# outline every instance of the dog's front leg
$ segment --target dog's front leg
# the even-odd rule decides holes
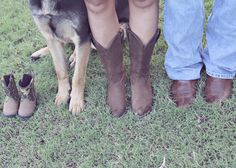
[[[72,113],[73,115],[77,115],[81,112],[80,111],[84,109],[84,93],[85,85],[86,71],[90,53],[90,41],[79,45],[79,43],[75,43],[75,49],[76,59],[75,64],[74,75],[72,81],[72,87],[70,104],[69,109]]]
[[[67,102],[69,99],[69,95],[70,87],[68,73],[65,59],[64,52],[64,48],[63,44],[55,39],[47,39],[47,44],[49,49],[52,56],[54,65],[58,80],[58,92],[56,96],[55,103],[57,105],[59,105],[63,103],[63,102]]]
[[[75,66],[76,60],[76,54],[75,49],[69,59],[70,68],[73,68]],[[91,44],[90,48],[94,50],[96,50],[95,46],[91,43]]]

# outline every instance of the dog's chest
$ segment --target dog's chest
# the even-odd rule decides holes
[[[42,4],[41,11],[43,15],[52,15],[57,13],[57,11],[55,10],[57,3],[56,1],[50,0],[42,0]]]
[[[30,7],[34,18],[40,23],[39,27],[43,28],[44,27],[48,27],[48,28],[45,32],[52,35],[60,40],[64,42],[70,42],[75,38],[73,37],[77,37],[80,39],[81,43],[88,40],[90,35],[90,29],[88,24],[87,11],[83,0],[29,0]]]
[[[58,40],[60,40],[67,43],[72,42],[74,37],[79,37],[79,36],[76,32],[73,26],[73,22],[69,20],[65,19],[53,18],[50,23],[50,26],[53,32],[54,36],[58,38]]]
[[[56,0],[29,0],[29,2],[30,8],[33,14],[36,15],[57,15],[58,13],[57,9],[56,11],[56,7],[58,3],[58,1]]]

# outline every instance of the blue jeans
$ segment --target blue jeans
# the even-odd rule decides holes
[[[210,15],[206,32],[206,36],[207,44],[205,48],[202,47],[202,39],[204,27],[204,5],[203,0],[165,0],[164,21],[164,33],[166,41],[168,44],[168,48],[165,60],[165,66],[168,76],[173,80],[192,80],[200,78],[200,72],[204,64],[205,65],[207,74],[213,77],[225,79],[233,79],[236,73],[236,0],[215,0],[211,15]]]

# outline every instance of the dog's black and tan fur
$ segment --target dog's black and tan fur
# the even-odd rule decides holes
[[[59,105],[64,102],[68,101],[69,98],[71,98],[70,102],[69,109],[73,114],[77,115],[84,107],[84,96],[85,80],[87,64],[89,59],[91,38],[91,34],[89,26],[86,7],[83,0],[29,0],[29,3],[33,18],[37,26],[44,37],[47,43],[47,47],[35,52],[33,56],[38,56],[47,54],[50,50],[52,56],[58,80],[58,92],[55,100],[55,104]],[[75,48],[70,60],[74,60],[75,64],[74,75],[72,81],[72,90],[70,87],[69,80],[65,58],[64,47],[64,43],[74,43]],[[128,21],[128,4],[127,0],[116,0],[116,7],[119,19],[119,20],[124,21]]]

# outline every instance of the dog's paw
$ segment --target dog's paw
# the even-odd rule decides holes
[[[84,101],[81,99],[71,98],[70,105],[69,106],[69,110],[72,114],[77,116],[78,115],[79,115],[82,110],[83,110],[85,105],[84,106]]]
[[[55,101],[56,102],[54,102],[56,106],[58,106],[62,104],[63,103],[64,103],[68,102],[69,98],[69,94],[63,94],[65,93],[61,94],[63,93],[58,93],[56,96]]]
[[[31,62],[32,61],[34,62],[41,58],[41,55],[32,55],[34,54],[30,55]]]
[[[91,43],[91,49],[96,50],[97,50],[93,43]]]
[[[76,57],[75,52],[70,56],[69,61],[70,68],[73,68],[75,65],[76,61]]]

